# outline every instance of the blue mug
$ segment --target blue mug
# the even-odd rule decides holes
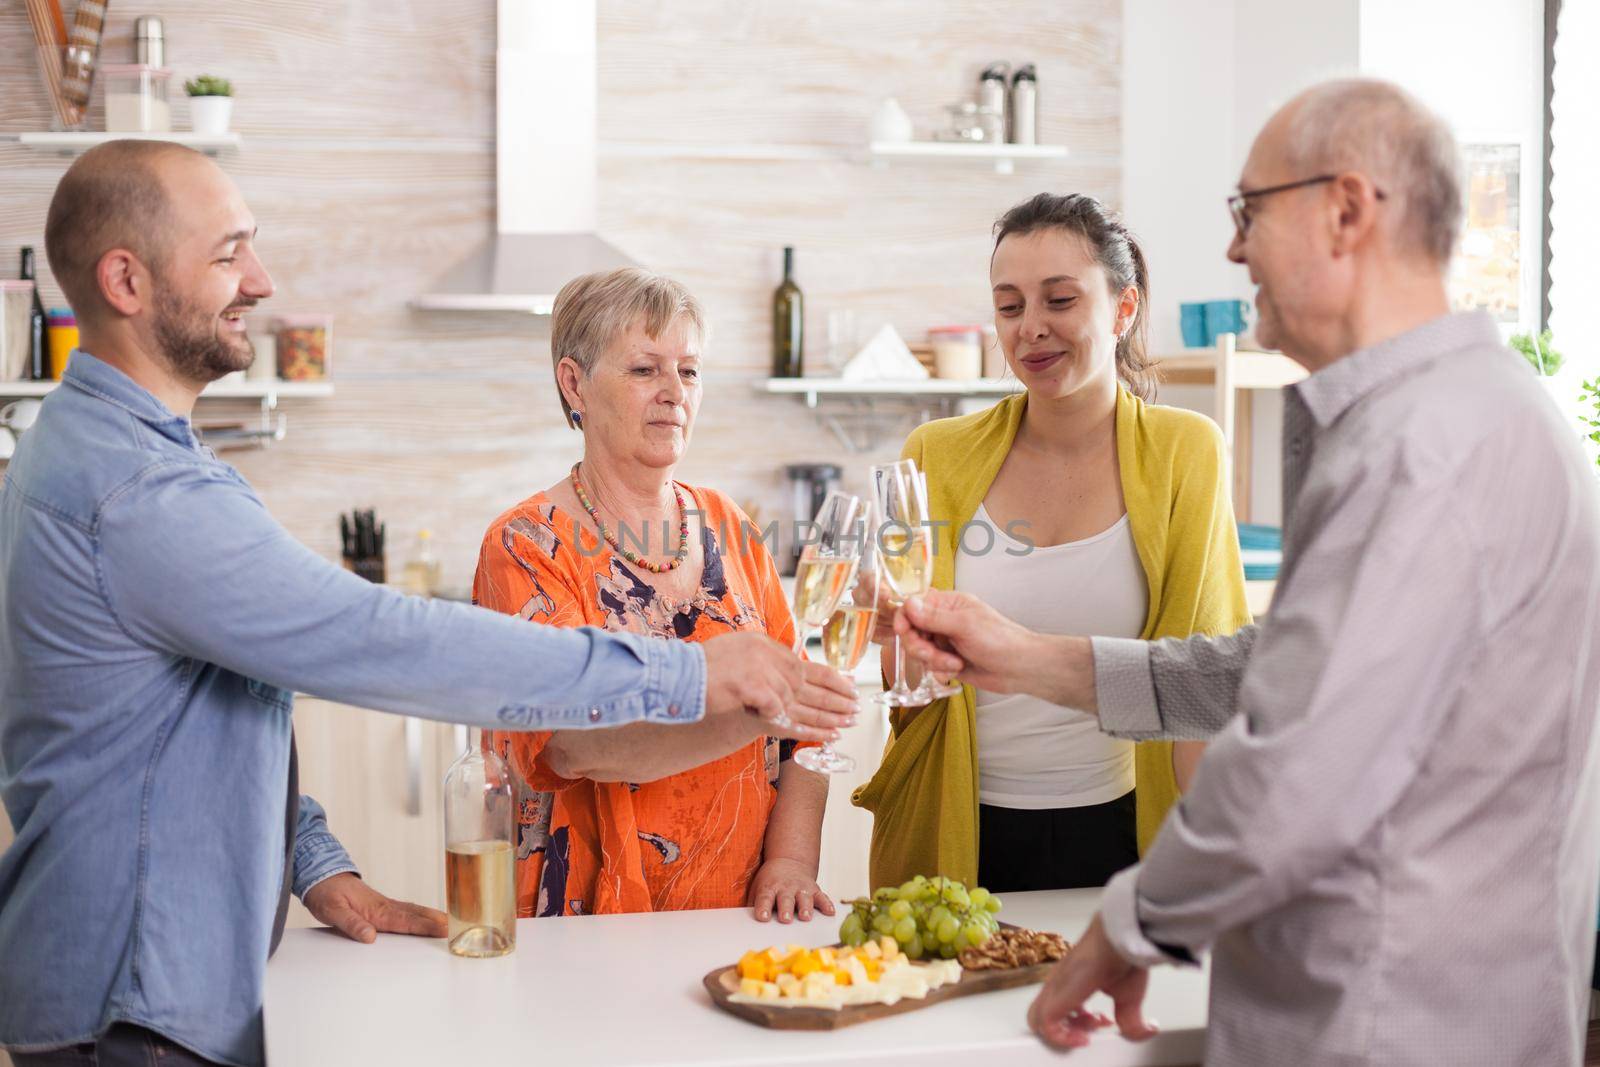
[[[1180,323],[1183,342],[1186,347],[1193,348],[1207,347],[1210,343],[1207,332],[1206,321],[1206,305],[1202,303],[1182,303],[1180,307]]]
[[[1251,307],[1247,301],[1235,300],[1208,301],[1204,306],[1204,332],[1206,336],[1206,345],[1214,345],[1220,334],[1229,333],[1241,335],[1249,328],[1251,321]]]

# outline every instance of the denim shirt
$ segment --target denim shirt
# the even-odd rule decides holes
[[[407,597],[358,578],[300,545],[268,513],[241,476],[199,444],[189,424],[115,368],[79,350],[20,443],[0,489],[0,793],[17,838],[0,858],[0,1046],[32,1051],[90,1040],[118,1020],[146,1026],[214,1060],[250,1066],[262,1063],[261,992],[286,850],[284,818],[293,691],[395,712],[498,728],[585,728],[645,721],[686,724],[704,714],[705,664],[699,645],[547,627],[465,605]],[[351,865],[314,801],[301,803],[292,877],[296,893]]]

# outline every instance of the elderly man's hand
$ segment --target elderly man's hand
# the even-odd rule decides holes
[[[1059,1049],[1085,1048],[1093,1031],[1109,1025],[1112,1021],[1102,1014],[1085,1010],[1084,1004],[1093,993],[1103,991],[1113,999],[1117,1024],[1123,1036],[1133,1041],[1149,1039],[1159,1031],[1155,1024],[1143,1019],[1142,1006],[1148,982],[1148,971],[1124,960],[1112,946],[1097,914],[1082,938],[1054,969],[1030,1008],[1027,1022],[1046,1044]]]
[[[971,594],[935,590],[909,599],[894,622],[908,656],[917,658],[938,678],[956,677],[977,688],[1000,693],[1028,693],[1058,704],[1090,712],[1097,710],[1090,640],[1083,637],[1038,634],[1014,622]]]
[[[794,652],[763,634],[745,632],[719,635],[703,644],[707,670],[707,714],[754,713],[766,721],[771,734],[802,740],[826,741],[838,739],[840,730],[854,724],[857,710],[857,696],[854,682],[824,665],[803,661]]]
[[[415,904],[392,900],[369,886],[355,874],[347,872],[329,877],[319,882],[303,895],[303,903],[315,918],[353,940],[372,944],[379,932],[443,938],[447,932],[447,916],[439,910]]]

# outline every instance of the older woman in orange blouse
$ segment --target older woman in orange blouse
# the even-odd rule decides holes
[[[564,286],[555,303],[551,351],[563,409],[584,438],[584,455],[568,477],[510,509],[492,523],[482,545],[473,593],[479,605],[553,625],[592,626],[697,642],[735,630],[756,630],[793,646],[794,624],[771,556],[736,505],[716,490],[679,484],[672,475],[690,440],[701,397],[702,311],[681,284],[636,268],[582,277]],[[521,777],[518,914],[547,916],[751,906],[757,919],[810,920],[815,910],[832,916],[835,906],[815,882],[828,780],[793,763],[789,744],[765,735],[759,718],[728,722],[725,717],[686,727],[629,726],[610,731],[485,735]],[[809,663],[802,702],[845,710],[854,706],[854,686],[836,673]]]

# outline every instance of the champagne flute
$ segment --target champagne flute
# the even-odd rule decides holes
[[[796,630],[795,650],[803,654],[808,634],[827,622],[852,582],[861,555],[862,539],[858,528],[863,524],[863,503],[858,496],[835,490],[828,494],[812,523],[815,537],[803,546],[796,572],[793,601]]]
[[[848,676],[855,670],[871,642],[881,587],[880,559],[872,533],[876,525],[872,520],[872,507],[868,502],[858,525],[860,555],[854,580],[846,590],[822,629],[822,642],[825,659],[832,668]],[[818,747],[801,748],[794,756],[797,763],[810,770],[826,774],[840,774],[854,770],[857,764],[852,757],[837,752],[831,740]]]
[[[881,566],[892,604],[897,608],[912,596],[929,591],[933,575],[933,546],[925,477],[913,460],[907,459],[872,469],[877,504],[884,519],[877,536],[881,559]],[[893,686],[878,699],[888,706],[920,706],[960,692],[958,685],[937,685],[930,675],[925,674],[914,689],[907,684],[906,658],[897,633],[895,640],[895,678]]]

